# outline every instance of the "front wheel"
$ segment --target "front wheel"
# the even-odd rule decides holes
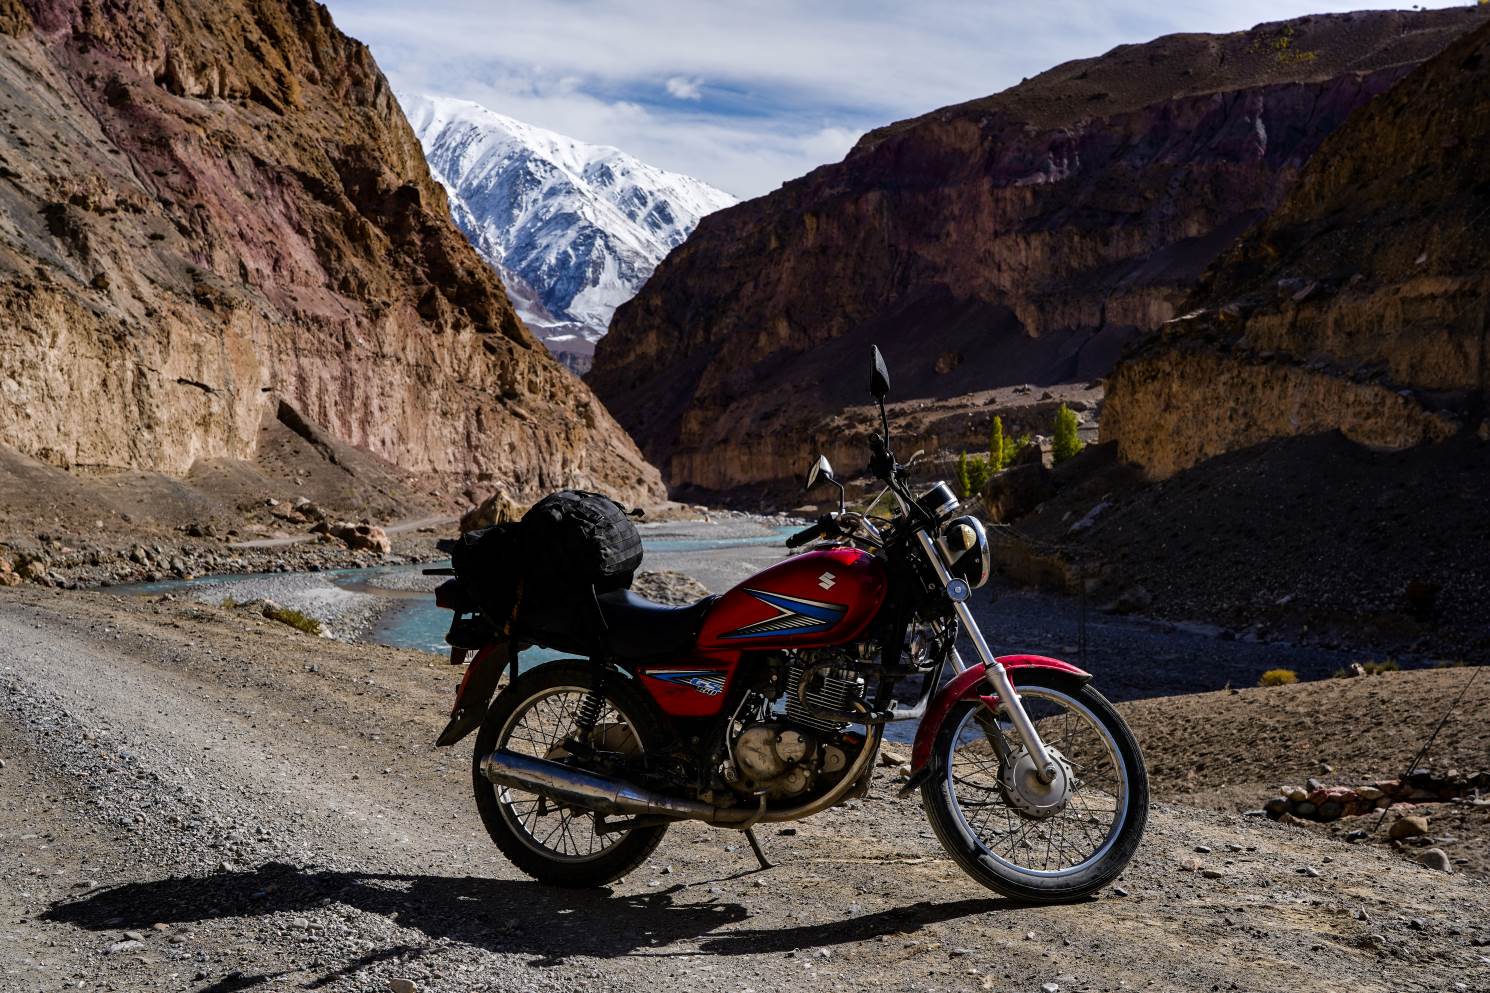
[[[1058,767],[1054,781],[1044,784],[1035,774],[1034,765],[1003,710],[995,713],[976,700],[956,704],[938,734],[932,757],[936,770],[922,786],[923,804],[940,843],[965,871],[983,884],[1011,898],[1029,903],[1055,903],[1080,899],[1111,883],[1125,868],[1140,842],[1149,808],[1147,777],[1140,748],[1124,720],[1100,693],[1067,674],[1021,672],[1020,699]]]

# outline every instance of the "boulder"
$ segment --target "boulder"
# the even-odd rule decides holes
[[[320,533],[342,541],[351,549],[371,551],[383,555],[391,554],[391,542],[383,528],[366,523],[337,522],[333,523],[323,521],[311,529],[312,533]]]
[[[1418,855],[1418,862],[1425,867],[1439,872],[1452,873],[1453,869],[1452,863],[1445,852],[1438,848],[1429,848]]]
[[[1032,460],[993,475],[985,485],[982,494],[984,505],[989,519],[995,522],[1006,522],[1015,520],[1034,510],[1037,506],[1055,495],[1056,489],[1051,472],[1040,462]]]
[[[525,509],[505,493],[499,490],[491,495],[478,506],[467,511],[460,519],[460,530],[464,532],[518,520],[522,517]]]
[[[0,586],[6,587],[19,585],[22,581],[21,575],[17,574],[12,563],[6,558],[0,556]]]
[[[1427,835],[1428,831],[1428,819],[1420,815],[1405,815],[1394,821],[1389,829],[1389,837],[1393,840],[1400,840]]]
[[[631,588],[634,592],[655,602],[674,605],[685,605],[694,603],[710,594],[708,589],[684,573],[668,570],[656,571],[642,571],[636,575]]]

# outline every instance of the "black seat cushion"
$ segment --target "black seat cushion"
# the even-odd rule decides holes
[[[607,628],[607,641],[613,656],[622,659],[640,660],[669,656],[692,649],[707,612],[718,597],[710,596],[690,605],[674,606],[656,603],[626,589],[600,594],[597,599]]]

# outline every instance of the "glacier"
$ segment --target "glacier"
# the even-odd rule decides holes
[[[520,316],[553,353],[579,374],[587,370],[595,341],[603,335],[616,308],[636,294],[660,261],[688,237],[703,216],[736,203],[736,198],[693,177],[657,168],[613,147],[590,144],[511,118],[472,101],[449,97],[400,93],[397,97],[422,146],[433,175],[448,193],[454,220],[485,259],[497,269]]]

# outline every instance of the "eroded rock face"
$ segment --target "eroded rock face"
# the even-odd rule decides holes
[[[799,467],[801,439],[820,432],[825,415],[864,399],[868,343],[878,342],[894,370],[896,398],[949,397],[1020,382],[1043,384],[1086,380],[1107,373],[1128,338],[1171,319],[1203,270],[1242,231],[1279,203],[1318,144],[1350,115],[1478,20],[1462,11],[1373,13],[1305,18],[1226,36],[1178,35],[1066,64],[999,94],[867,134],[842,163],[823,167],[771,194],[712,215],[663,263],[635,300],[618,310],[587,379],[675,486],[720,489],[787,476]]]
[[[0,322],[0,441],[58,466],[143,468],[180,475],[201,459],[253,457],[260,424],[286,402],[335,436],[454,489],[495,479],[524,496],[566,486],[593,486],[642,503],[662,495],[657,475],[593,396],[552,360],[516,318],[496,277],[460,235],[386,82],[365,46],[339,33],[324,7],[299,0],[91,4],[76,0],[5,0],[0,7],[0,149]]]
[[[1486,342],[1486,315],[1490,310],[1490,111],[1490,23],[1481,15],[1478,27],[1377,100],[1326,141],[1282,206],[1220,261],[1192,302],[1196,315],[1168,326],[1118,367],[1110,386],[1101,432],[1118,443],[1121,456],[1156,477],[1167,476],[1211,457],[1280,438],[1334,431],[1376,449],[1398,449],[1485,429],[1485,406],[1490,397],[1490,356]]]

